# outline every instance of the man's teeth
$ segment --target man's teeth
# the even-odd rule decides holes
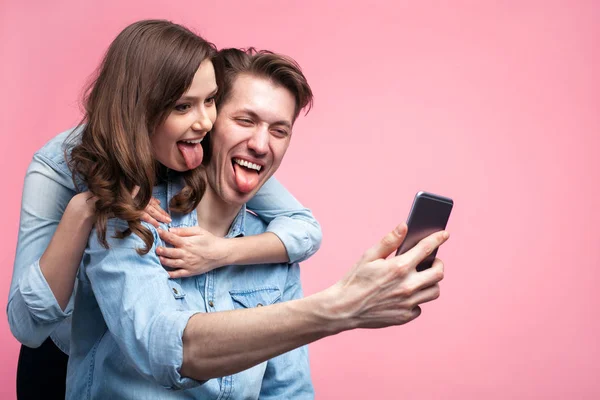
[[[202,142],[203,141],[203,137],[202,139],[192,140],[182,140],[182,142],[190,144],[198,144]]]
[[[262,166],[249,162],[245,160],[234,158],[234,162],[240,165],[250,169],[253,169],[259,172],[262,168]]]

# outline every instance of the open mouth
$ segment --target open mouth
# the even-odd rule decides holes
[[[232,162],[234,173],[234,178],[238,191],[244,193],[248,193],[254,190],[257,186],[259,182],[259,176],[264,166],[239,158],[235,157],[232,158]]]
[[[186,166],[189,170],[197,168],[202,162],[203,158],[203,150],[201,144],[203,138],[199,139],[193,140],[181,140],[177,142],[177,146],[185,162]]]
[[[196,144],[200,144],[203,140],[205,138],[199,138],[201,139],[193,140],[181,140],[180,142],[187,144],[193,145]]]
[[[248,169],[254,170],[260,173],[262,166],[242,159],[236,158],[232,158],[232,162],[241,166]]]

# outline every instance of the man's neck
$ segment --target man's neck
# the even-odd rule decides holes
[[[197,208],[198,225],[207,230],[214,235],[221,237],[226,236],[235,218],[242,207],[225,203],[212,189],[208,183],[206,190]]]

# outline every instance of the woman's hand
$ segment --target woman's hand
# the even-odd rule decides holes
[[[171,222],[171,219],[168,213],[160,207],[160,201],[154,198],[152,198],[149,203],[145,209],[143,214],[141,220],[150,224],[159,229],[159,222],[166,223],[166,224]]]
[[[164,210],[160,206],[160,202],[157,198],[152,197],[148,205],[147,205],[141,218],[141,220],[150,224],[159,229],[159,223],[170,223],[171,221],[170,215]],[[132,198],[136,197],[139,191],[139,186],[135,186],[133,189],[131,194]]]
[[[215,236],[206,230],[197,226],[188,228],[172,228],[168,231],[158,230],[160,236],[164,241],[173,245],[174,248],[158,247],[156,251],[163,266],[175,269],[169,272],[170,278],[178,278],[199,275],[228,264],[228,258],[230,253],[229,248],[230,240]]]

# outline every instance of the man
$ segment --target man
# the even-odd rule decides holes
[[[102,251],[93,234],[77,292],[68,380],[68,398],[79,398],[83,392],[91,397],[156,398],[279,398],[292,399],[313,397],[305,345],[321,338],[356,328],[375,328],[406,323],[420,315],[419,304],[438,298],[443,265],[438,259],[431,269],[417,273],[415,266],[448,238],[445,232],[434,234],[403,255],[385,260],[402,242],[407,227],[400,226],[367,252],[340,282],[322,292],[302,299],[297,265],[265,265],[225,267],[200,276],[181,280],[170,280],[153,251],[139,258],[131,250],[144,244],[137,236],[110,240],[111,252]],[[311,104],[312,92],[298,66],[288,58],[264,52],[232,50],[221,51],[219,61],[223,62],[225,73],[219,106],[219,115],[211,133],[210,160],[206,166],[207,188],[196,213],[174,218],[174,224],[182,226],[200,225],[214,234],[227,237],[262,233],[266,227],[259,219],[245,212],[245,204],[278,168],[290,142],[293,125],[300,111]],[[165,193],[175,193],[180,187],[170,182]],[[112,230],[124,229],[123,225],[113,220]],[[107,263],[107,254],[115,259]],[[168,391],[163,388],[185,390]]]

